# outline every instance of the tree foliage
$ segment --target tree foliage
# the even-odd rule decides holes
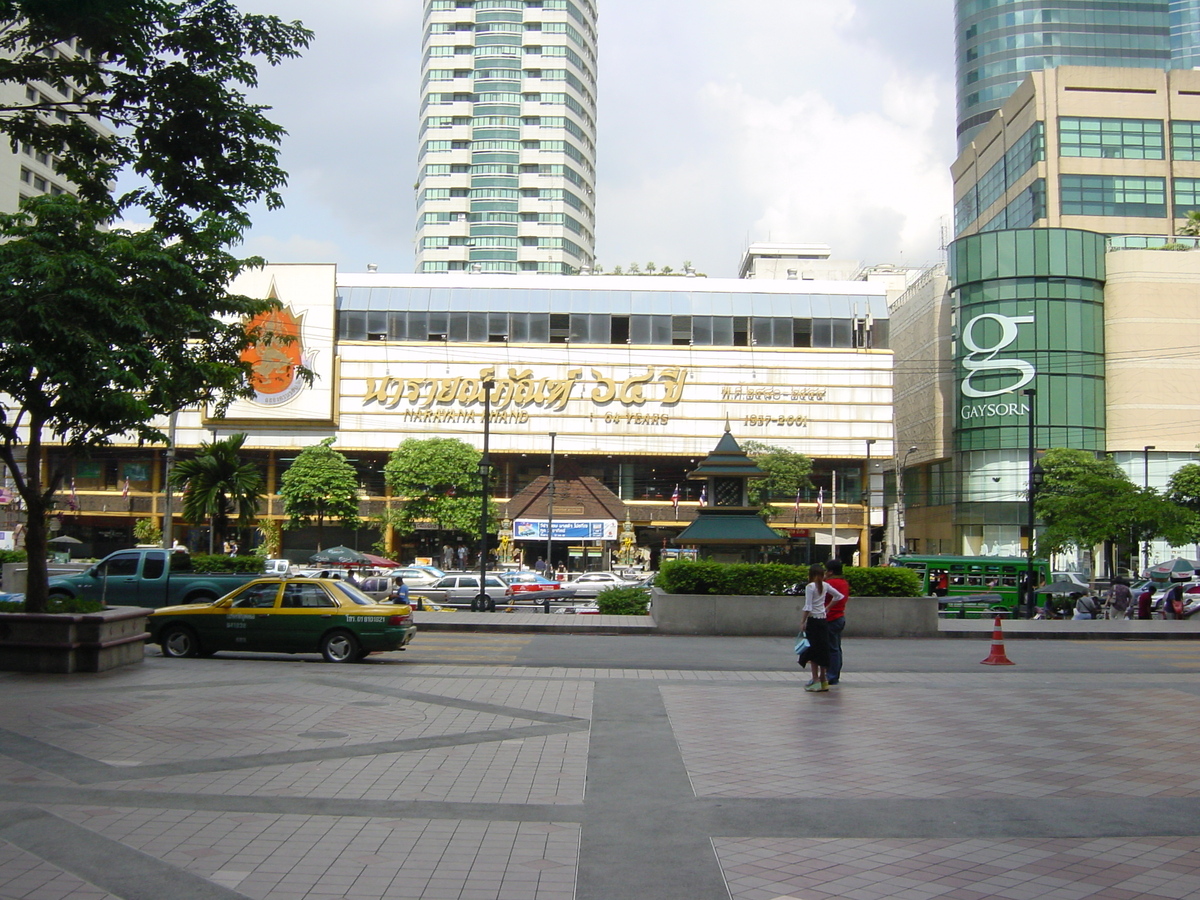
[[[323,527],[327,519],[338,519],[346,528],[355,529],[360,526],[359,509],[360,484],[356,470],[343,454],[332,448],[335,437],[329,437],[317,444],[304,448],[281,477],[279,491],[288,517],[288,528],[298,528],[315,521],[318,529],[318,551],[323,548]]]
[[[401,443],[391,454],[385,466],[385,479],[393,494],[403,499],[403,505],[391,511],[387,523],[402,533],[415,531],[417,522],[436,522],[439,530],[461,532],[473,538],[480,537],[481,483],[478,472],[481,455],[474,447],[458,439],[448,438],[418,439],[410,438]],[[488,518],[495,519],[495,508],[490,508]]]
[[[1097,458],[1092,452],[1060,448],[1048,451],[1040,462],[1045,474],[1044,481],[1035,498],[1035,513],[1046,525],[1037,542],[1037,551],[1041,556],[1073,547],[1089,548],[1106,543],[1133,543],[1161,538],[1176,546],[1194,541],[1198,537],[1196,513],[1151,489],[1134,485],[1111,457]]]
[[[198,453],[192,458],[178,461],[172,469],[169,479],[172,486],[183,490],[182,513],[185,520],[194,524],[211,522],[214,539],[225,540],[232,520],[241,528],[253,524],[266,485],[259,469],[252,463],[242,461],[240,453],[247,435],[236,434],[221,440],[201,443]]]
[[[312,36],[302,26],[269,16],[242,14],[232,0],[0,0],[0,83],[9,85],[10,102],[0,104],[0,130],[18,147],[49,155],[73,194],[25,199],[18,214],[0,217],[0,456],[10,471],[27,513],[26,543],[30,557],[27,593],[31,612],[46,608],[46,521],[64,470],[42,470],[43,442],[62,442],[58,466],[119,436],[150,442],[165,439],[151,420],[196,403],[211,403],[218,413],[234,397],[249,393],[248,370],[240,355],[260,335],[248,334],[242,322],[276,304],[228,293],[228,282],[254,260],[240,260],[227,251],[249,227],[248,207],[259,202],[277,208],[285,175],[276,162],[283,131],[244,95],[257,81],[257,65],[296,56]],[[123,215],[147,223],[134,232],[113,226]],[[132,178],[132,188],[117,192],[121,174]]]
[[[742,448],[768,476],[751,481],[749,487],[750,502],[756,505],[767,506],[772,498],[793,498],[801,491],[811,487],[812,460],[804,454],[756,441],[750,440],[743,443]]]

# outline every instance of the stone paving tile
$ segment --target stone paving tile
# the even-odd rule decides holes
[[[1200,797],[1200,774],[1195,765],[1196,724],[1200,698],[1174,690],[1136,693],[1098,690],[1085,695],[1045,689],[1010,692],[969,690],[923,691],[895,687],[808,695],[797,687],[730,688],[665,686],[661,690],[697,797],[963,798]],[[821,774],[829,759],[836,759],[844,776],[830,781]]]
[[[316,900],[320,898],[466,898],[469,891],[519,900],[572,900],[581,832],[577,824],[414,819],[353,819],[313,816],[221,813],[196,811],[56,807],[56,815],[258,900]],[[73,900],[87,895],[71,894]]]
[[[906,840],[892,840],[717,838],[712,842],[733,900],[990,900],[1180,900],[1200,895],[1200,837],[1115,839]]]
[[[91,785],[110,789],[156,791],[166,790],[198,794],[349,798],[398,801],[416,800],[454,802],[562,804],[583,803],[589,738],[587,732],[565,734],[393,754],[383,754],[317,762],[257,767],[223,772],[176,775],[168,779],[114,780]]]
[[[4,900],[77,900],[121,900],[108,892],[88,883],[8,843],[0,841],[0,897]]]
[[[530,724],[519,715],[525,710],[586,719],[590,707],[591,685],[573,681],[556,684],[437,679],[420,683],[420,693],[435,695],[431,701],[390,697],[378,691],[413,689],[412,679],[371,679],[358,691],[352,682],[342,687],[303,681],[288,686],[247,684],[234,691],[214,693],[207,685],[190,690],[182,686],[166,691],[120,695],[92,705],[83,698],[51,699],[33,694],[7,700],[4,728],[64,749],[117,765],[157,764],[241,756],[481,732]],[[437,696],[511,709],[510,714],[438,704]],[[531,789],[542,795],[559,793],[556,786]]]

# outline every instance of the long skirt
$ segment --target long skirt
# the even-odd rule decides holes
[[[811,648],[809,660],[821,667],[828,667],[830,663],[830,648],[828,636],[827,623],[825,619],[810,617],[806,620],[805,633]]]

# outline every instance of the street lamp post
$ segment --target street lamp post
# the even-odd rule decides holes
[[[1028,452],[1027,517],[1028,538],[1027,549],[1027,566],[1025,592],[1025,603],[1027,611],[1027,618],[1032,618],[1035,592],[1034,575],[1035,515],[1035,503],[1040,471],[1036,458],[1035,424],[1036,420],[1036,389],[1026,389],[1022,392],[1028,401]],[[1021,604],[1021,598],[1018,598],[1018,611]]]
[[[872,446],[876,443],[876,439],[866,439],[866,457],[864,477],[863,503],[865,516],[866,551],[865,558],[867,567],[872,565],[871,551],[871,460]]]
[[[487,595],[486,586],[488,548],[490,459],[489,452],[490,412],[490,394],[496,382],[489,379],[482,382],[484,410],[483,417],[483,438],[482,453],[478,469],[481,481],[480,546],[480,572],[479,593],[472,602],[472,611],[494,611],[495,601]]]
[[[1153,445],[1143,447],[1144,477],[1144,488],[1148,490],[1148,456],[1150,451],[1157,448]],[[1144,570],[1149,568],[1150,544],[1148,536],[1144,542],[1143,559]]]
[[[897,499],[898,553],[902,554],[906,552],[905,529],[906,525],[906,507],[904,489],[904,476],[908,458],[912,453],[917,451],[918,447],[914,445],[907,450],[899,467],[897,481]]]
[[[552,532],[554,508],[555,480],[555,446],[556,432],[550,432],[550,451],[549,482],[547,492],[547,541],[545,563],[546,561],[546,573],[549,578],[552,570],[552,553],[553,541]]]

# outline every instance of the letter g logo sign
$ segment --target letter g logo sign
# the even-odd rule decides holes
[[[961,393],[967,397],[978,398],[994,396],[1018,390],[1033,380],[1036,374],[1034,366],[1027,361],[1016,359],[996,359],[997,354],[1009,347],[1017,338],[1019,325],[1035,322],[1033,316],[1013,317],[990,313],[985,313],[977,316],[968,322],[963,331],[962,342],[970,352],[961,362],[967,373],[961,384]],[[1015,379],[1013,383],[994,390],[980,390],[973,386],[972,379],[976,374],[1002,372],[1011,371]],[[1000,336],[993,344],[981,346],[976,337],[976,327],[986,319],[1000,326]]]

